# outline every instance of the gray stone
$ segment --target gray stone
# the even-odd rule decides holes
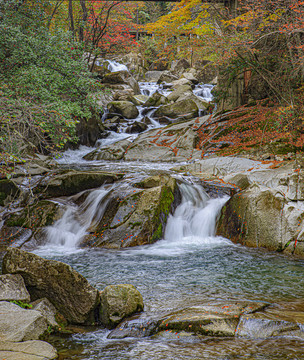
[[[55,318],[57,311],[53,304],[46,298],[44,298],[35,301],[31,303],[32,307],[32,311],[33,310],[40,312],[46,319],[48,323],[52,326],[57,326],[58,324]]]
[[[167,97],[169,101],[173,101],[173,102],[177,101],[180,97],[188,95],[193,95],[192,89],[190,85],[184,84],[186,85],[181,85],[177,87],[174,91],[170,93]]]
[[[147,71],[145,74],[145,81],[150,82],[157,82],[162,74],[162,71]]]
[[[99,303],[98,291],[92,286],[88,282],[82,275],[77,272],[70,266],[61,262],[52,260],[46,260],[34,254],[30,253],[15,248],[8,250],[3,259],[2,270],[4,274],[10,273],[13,274],[21,274],[24,279],[26,286],[34,301],[38,299],[46,297],[65,318],[69,323],[84,324],[89,324],[94,322],[94,312]]]
[[[27,340],[29,341],[19,342],[0,341],[0,358],[7,360],[48,360],[57,359],[57,352],[55,348],[51,345],[46,342],[37,340]]]
[[[101,320],[104,325],[110,328],[114,327],[118,324],[125,318],[135,313],[143,311],[144,305],[142,296],[138,290],[132,285],[128,284],[122,284],[118,285],[112,285],[108,286],[101,292],[100,297],[101,300],[100,315]]]
[[[139,114],[138,110],[134,104],[132,102],[128,101],[115,101],[108,103],[107,107],[110,113],[117,113],[128,119],[135,119]]]
[[[118,71],[116,72],[112,72],[108,74],[105,74],[102,81],[106,84],[110,84],[115,85],[120,84],[129,86],[134,92],[135,95],[140,94],[140,91],[138,83],[131,74],[127,71]]]
[[[219,302],[218,303],[191,307],[172,313],[162,318],[159,326],[159,330],[166,330],[191,332],[198,334],[213,336],[234,336],[241,315],[248,314],[264,309],[268,304],[262,303],[253,303],[240,301],[231,303]]]
[[[27,290],[25,286],[24,281],[21,275],[17,274],[15,275],[7,274],[5,275],[0,275],[0,301],[13,301],[11,300],[20,301],[26,303],[30,303],[30,295]]]
[[[46,319],[37,311],[31,310],[26,310],[15,304],[7,302],[0,302],[0,341],[12,341],[14,342],[30,340],[36,340],[45,333],[48,327]]]

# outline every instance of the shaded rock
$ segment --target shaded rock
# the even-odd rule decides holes
[[[154,115],[157,119],[157,117],[166,116],[174,119],[181,116],[185,116],[189,119],[196,117],[199,113],[198,108],[194,101],[192,100],[182,100],[175,103],[167,105],[163,105],[161,106],[155,111]]]
[[[11,200],[17,197],[20,193],[19,187],[15,184],[13,180],[3,179],[1,180],[0,181],[0,206],[3,206],[7,203],[6,202]]]
[[[140,133],[146,130],[147,130],[148,126],[144,123],[142,122],[138,122],[136,121],[130,125],[126,130],[126,133]]]
[[[36,340],[46,332],[47,328],[47,322],[45,318],[38,312],[33,310],[26,310],[15,304],[7,302],[0,302],[0,341],[12,341],[14,342],[30,340]]]
[[[172,64],[171,69],[175,74],[179,74],[183,72],[184,72],[184,70],[189,68],[191,67],[189,61],[185,59],[184,58],[177,61],[177,62]]]
[[[164,71],[168,69],[168,60],[166,58],[162,58],[155,61],[149,66],[149,71]]]
[[[150,82],[157,82],[162,74],[162,71],[147,71],[145,74],[145,81]]]
[[[94,113],[89,119],[77,118],[78,122],[76,125],[76,135],[78,139],[77,145],[94,146],[97,140],[103,136],[105,130],[101,121],[99,113]],[[66,148],[75,148],[77,144],[68,143]]]
[[[13,301],[11,300],[20,301],[26,303],[30,303],[30,295],[27,290],[25,286],[24,281],[21,275],[17,274],[15,275],[7,274],[5,275],[0,275],[0,301]]]
[[[112,72],[108,74],[105,75],[102,80],[104,84],[112,84],[114,85],[119,84],[123,84],[127,85],[133,89],[135,95],[140,94],[140,89],[138,83],[131,74],[127,71],[119,71],[115,72]]]
[[[249,314],[263,309],[268,305],[264,303],[236,302],[232,303],[220,302],[213,305],[206,305],[190,307],[170,314],[161,319],[161,322],[159,326],[159,330],[168,330],[192,332],[198,334],[213,336],[234,336],[241,314]]]
[[[201,82],[205,84],[211,84],[213,80],[217,77],[218,71],[218,70],[215,64],[211,62],[207,62],[207,64],[203,65],[203,68],[200,64],[200,66],[195,66],[197,69],[196,78],[197,78],[199,82]]]
[[[125,89],[123,90],[118,90],[113,93],[113,100],[116,101],[131,101],[132,103],[132,100],[130,100],[133,96],[134,95],[134,91],[131,89]]]
[[[142,105],[145,107],[156,107],[161,105],[166,104],[168,103],[168,99],[163,95],[162,95],[156,91],[153,95],[149,97],[145,103]]]
[[[261,187],[254,183],[244,191],[233,196],[222,209],[222,215],[219,224],[218,231],[224,235],[229,237],[232,241],[253,247],[265,247],[271,250],[275,250],[280,251],[284,249],[289,240],[293,238],[292,232],[293,230],[287,218],[293,215],[285,207],[286,201],[282,195],[268,188]]]
[[[112,285],[108,286],[101,292],[100,297],[101,304],[100,307],[100,317],[101,321],[106,327],[113,328],[118,324],[125,318],[137,312],[143,311],[144,305],[142,296],[138,290],[132,285],[126,284],[122,284],[118,285]]]
[[[57,326],[58,324],[55,317],[57,312],[57,311],[53,304],[46,298],[42,298],[35,301],[31,303],[32,307],[32,311],[33,310],[40,312],[46,319],[48,323],[52,326]]]
[[[182,74],[182,78],[184,78],[188,80],[192,83],[194,84],[198,84],[199,82],[197,78],[190,72],[187,72]]]
[[[75,194],[81,191],[93,188],[97,188],[106,183],[112,183],[123,176],[120,174],[114,174],[103,172],[99,172],[89,171],[87,172],[71,170],[63,174],[55,175],[49,179],[45,179],[39,186],[34,189],[35,193],[42,193],[44,197],[52,197],[67,196]]]
[[[128,101],[113,101],[108,104],[107,107],[110,113],[117,113],[128,119],[132,119],[136,118],[139,114],[138,110],[134,104],[132,102]]]
[[[157,82],[159,84],[163,83],[161,82],[169,83],[175,80],[178,80],[178,77],[174,75],[168,71],[164,71],[161,75]]]
[[[179,97],[178,101],[186,100],[187,101],[193,101],[197,106],[200,110],[207,110],[210,105],[211,104],[209,104],[198,97],[192,93],[186,93]]]
[[[15,248],[8,250],[3,259],[2,270],[4,274],[20,274],[24,279],[27,288],[31,296],[34,301],[38,299],[46,297],[65,318],[68,322],[79,324],[86,324],[94,321],[94,312],[98,305],[98,291],[90,285],[86,279],[68,265],[58,261],[46,260],[36,255]]]
[[[17,226],[10,227],[5,225],[4,224],[0,230],[0,237],[2,241],[0,245],[0,249],[2,247],[4,252],[8,246],[17,247],[21,246],[31,238],[33,234],[32,230],[30,229]]]
[[[46,342],[37,340],[27,340],[29,341],[20,342],[0,341],[0,358],[7,360],[48,360],[57,359],[57,352],[55,348],[51,345]]]

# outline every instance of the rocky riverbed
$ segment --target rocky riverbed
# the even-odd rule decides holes
[[[37,339],[53,329],[62,337],[47,337],[58,349],[62,359],[122,358],[127,359],[195,358],[202,352],[207,359],[226,358],[236,353],[241,358],[293,359],[303,355],[303,324],[302,285],[304,245],[303,228],[304,201],[302,192],[303,158],[292,154],[287,157],[220,157],[213,154],[207,134],[222,125],[225,118],[208,115],[211,85],[199,84],[198,71],[181,62],[173,71],[145,73],[146,80],[155,82],[138,82],[126,69],[110,72],[99,69],[103,80],[112,90],[106,101],[107,109],[98,125],[100,137],[94,148],[83,147],[75,151],[69,150],[58,159],[37,155],[18,167],[13,179],[0,179],[0,201],[2,217],[0,231],[2,251],[8,250],[3,262],[2,288],[14,287],[14,295],[1,297],[3,314],[16,313],[14,331],[19,334],[14,340],[6,333],[7,325],[3,322],[0,338],[2,342],[0,354],[9,359],[7,352],[26,353],[27,359],[56,358],[56,351]],[[31,318],[28,329],[20,330],[19,315]],[[33,309],[23,310],[10,300],[33,304]],[[39,308],[53,308],[53,317],[42,316]],[[75,325],[64,341],[62,329],[69,324]],[[94,139],[95,128],[89,128],[85,139]],[[277,353],[265,349],[261,342],[277,347]],[[66,322],[55,325],[57,311]],[[124,318],[143,309],[144,304],[146,311],[129,319]],[[37,348],[30,356],[26,351]],[[129,295],[137,300],[133,305]]]

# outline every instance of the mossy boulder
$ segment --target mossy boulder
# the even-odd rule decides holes
[[[46,297],[64,317],[68,322],[76,324],[89,324],[94,322],[94,313],[99,304],[99,300],[98,291],[80,274],[70,266],[61,262],[52,260],[46,260],[34,254],[23,251],[15,248],[10,248],[3,258],[2,269],[3,274],[19,274],[23,277],[26,287],[30,294],[33,301]]]
[[[157,118],[158,117],[166,116],[170,118],[175,119],[182,116],[189,119],[193,118],[199,115],[199,111],[197,106],[196,103],[192,100],[182,100],[176,102],[172,104],[164,105],[160,106],[155,112],[153,116]]]
[[[119,141],[106,147],[101,147],[95,150],[84,156],[85,161],[86,160],[119,160],[123,159],[124,156],[128,147],[129,147],[131,143],[128,139],[124,139],[124,140]]]
[[[109,103],[108,103],[107,107],[109,112],[112,113],[116,113],[122,115],[124,118],[129,119],[134,119],[138,117],[139,113],[137,107],[130,101],[113,101]]]
[[[102,220],[90,230],[94,235],[87,236],[83,242],[83,246],[98,246],[112,248],[128,247],[152,243],[162,238],[165,228],[168,215],[173,212],[181,200],[180,193],[176,184],[176,180],[166,175],[161,182],[159,180],[159,185],[143,189],[133,187],[128,192],[121,196],[114,193],[108,203]]]
[[[61,208],[58,203],[47,200],[42,200],[34,204],[22,209],[21,211],[13,214],[4,224],[8,227],[19,227],[31,229],[36,229],[39,227],[43,227],[52,225],[62,214]]]
[[[217,232],[235,242],[252,247],[263,247],[275,251],[284,251],[291,243],[294,247],[296,240],[300,242],[304,241],[303,232],[298,233],[299,225],[303,222],[304,215],[302,210],[296,208],[295,204],[290,203],[276,190],[263,187],[256,184],[253,184],[245,190],[233,196],[226,204],[223,208]]]
[[[188,95],[193,95],[192,89],[190,85],[186,84],[184,85],[178,86],[174,91],[170,93],[167,97],[169,101],[173,101],[173,102],[177,101],[180,97]]]
[[[118,324],[124,319],[132,314],[137,313],[143,311],[144,307],[143,299],[140,293],[133,285],[127,284],[121,284],[117,285],[111,285],[106,287],[100,294],[100,319],[102,324],[109,328],[114,328]]]

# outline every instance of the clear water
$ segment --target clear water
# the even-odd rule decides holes
[[[251,249],[233,244],[230,240],[215,235],[216,222],[220,209],[228,198],[210,199],[199,186],[182,184],[181,189],[183,196],[183,201],[168,221],[164,239],[152,245],[120,250],[94,249],[78,249],[77,245],[92,222],[102,215],[104,189],[100,189],[81,207],[68,207],[62,219],[49,229],[49,241],[47,245],[34,251],[39,255],[68,263],[88,279],[92,285],[101,290],[109,284],[130,283],[136,286],[143,296],[146,310],[141,317],[158,317],[165,313],[188,306],[210,303],[217,300],[241,300],[264,301],[274,304],[284,311],[289,308],[304,312],[304,292],[303,281],[304,261],[259,249]],[[111,340],[106,338],[110,330],[98,328],[81,328],[79,333],[65,338],[51,337],[50,341],[60,350],[60,359],[83,360],[116,359],[126,360],[201,359],[217,359],[221,360],[240,359],[273,360],[294,359],[304,359],[304,341],[297,338],[253,339],[198,337],[190,336],[178,338],[162,336],[138,339]],[[153,163],[90,161],[84,161],[81,157],[93,149],[84,147],[76,151],[68,151],[57,161],[61,166],[82,169],[93,169],[126,172],[126,181],[146,175],[162,172],[169,172],[172,165],[164,163]],[[206,101],[211,101],[211,86],[196,86],[194,93]],[[129,136],[123,133],[118,134],[112,133],[110,137],[99,141],[98,146],[105,146]],[[167,94],[155,83],[140,83],[142,92],[151,94],[157,90]],[[111,62],[111,70],[120,69],[118,64]],[[81,217],[74,215],[81,213]]]
[[[303,280],[304,261],[261,250],[251,249],[233,244],[230,240],[215,235],[216,220],[220,210],[227,198],[210,199],[200,186],[181,184],[181,189],[183,196],[182,202],[168,221],[164,239],[152,245],[120,250],[92,249],[79,249],[71,243],[71,239],[67,237],[67,242],[59,244],[50,239],[50,244],[34,251],[41,256],[66,262],[86,277],[92,285],[101,290],[109,284],[130,283],[136,286],[143,296],[145,305],[145,312],[140,316],[147,317],[158,317],[168,312],[188,306],[210,303],[219,300],[241,300],[264,301],[289,308],[294,307],[304,309],[303,304],[297,300],[304,297]],[[52,339],[54,345],[64,350],[62,359],[201,359],[304,359],[304,342],[299,339],[284,338],[263,340],[200,338],[191,336],[180,338],[155,337],[139,339],[129,338],[122,340],[107,340],[109,330],[96,328],[72,336],[66,339]],[[86,207],[87,218],[92,218],[92,213]],[[92,202],[91,210],[96,209],[97,200]],[[83,226],[87,226],[89,222],[85,221]],[[80,232],[76,231],[75,240]],[[70,227],[67,219],[66,228]]]

